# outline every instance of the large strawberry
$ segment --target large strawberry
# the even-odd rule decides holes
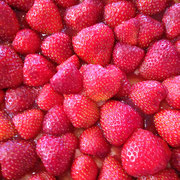
[[[175,148],[173,149],[172,150],[172,154],[170,163],[173,168],[180,172],[180,148]]]

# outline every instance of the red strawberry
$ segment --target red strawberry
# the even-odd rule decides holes
[[[95,126],[90,128],[83,131],[83,132],[80,137],[80,151],[85,154],[96,156],[102,157],[106,157],[107,155],[110,151],[110,146],[106,140],[103,135],[103,133],[99,127],[97,126]]]
[[[98,172],[98,168],[95,162],[91,157],[85,155],[81,155],[83,156],[80,156],[75,159],[71,168],[71,176],[73,180],[96,180],[97,178]]]
[[[118,25],[122,23],[122,22],[127,20],[135,16],[136,12],[136,11],[135,7],[133,3],[129,1],[120,1],[118,2],[109,4],[105,6],[104,13],[104,19],[107,24],[108,25],[113,28]]]
[[[14,179],[18,179],[27,173],[34,167],[37,162],[37,156],[35,147],[35,143],[29,141],[21,140],[11,140],[13,141],[8,141],[4,143],[1,147],[0,156],[0,162],[2,170],[2,174],[4,178],[10,180]]]
[[[66,60],[67,59],[73,54],[72,49],[71,40],[69,36],[64,33],[56,33],[52,35],[47,37],[42,43],[41,47],[42,51],[42,53],[53,61],[59,64]]]
[[[113,145],[119,146],[123,144],[125,144],[124,143],[134,131],[135,129],[143,126],[143,122],[141,116],[131,107],[130,106],[119,101],[116,101],[112,100],[107,102],[101,107],[101,113],[100,122],[102,129],[104,132],[106,139]]]
[[[63,96],[60,94],[54,91],[52,87],[51,88],[50,84],[46,84],[41,91],[37,99],[37,103],[40,109],[41,108],[43,110],[47,111],[53,107],[53,106],[62,104],[63,102]]]
[[[175,46],[180,54],[180,40],[178,40],[175,44]]]
[[[158,112],[160,103],[166,97],[167,93],[166,89],[161,83],[157,81],[150,80],[148,81],[142,81],[138,83],[133,85],[131,89],[131,92],[129,96],[133,103],[139,107],[144,113],[149,114],[153,114],[157,112]]]
[[[122,163],[123,167],[128,174],[134,176],[134,177],[143,176],[154,174],[164,169],[167,165],[168,161],[169,161],[171,156],[171,152],[168,146],[161,138],[146,130],[140,129],[136,130],[133,134],[124,145],[121,154]]]
[[[39,86],[43,85],[49,81],[51,77],[55,74],[55,69],[54,65],[42,56],[37,54],[31,54],[26,56],[23,69],[24,77],[24,82],[26,85],[33,86]]]
[[[122,167],[122,165],[120,163],[116,158],[112,156],[109,156],[104,160],[98,180],[106,180],[110,179],[117,180],[132,180],[132,178],[126,173]]]
[[[169,38],[174,38],[179,35],[180,35],[180,3],[177,3],[175,4],[169,8],[168,9],[164,14],[162,21],[164,22],[166,30],[166,36]]]
[[[45,171],[41,171],[43,172],[39,172],[34,175],[27,180],[56,180],[56,178],[47,172]]]
[[[64,172],[69,168],[71,162],[74,155],[75,149],[77,148],[78,144],[78,140],[73,134],[69,133],[66,134],[61,136],[62,137],[57,137],[53,136],[45,135],[38,140],[36,148],[37,152],[43,163],[47,171],[48,172],[53,175],[57,176],[62,174]]]
[[[156,42],[149,48],[144,60],[140,67],[140,74],[141,76],[142,74],[143,78],[148,79],[163,80],[173,75],[179,74],[180,72],[180,57],[176,49],[170,41],[166,40],[160,40]]]
[[[61,31],[63,27],[61,16],[58,8],[53,2],[52,0],[35,0],[34,4],[31,8],[26,15],[26,20],[31,27],[33,29],[41,33],[50,34],[52,34]]]
[[[99,0],[84,0],[83,2],[77,5],[71,7],[66,10],[65,16],[64,18],[67,25],[68,26],[77,31],[83,30],[82,29],[93,25],[97,23],[98,23],[101,18],[103,7],[103,5],[101,1]]]
[[[143,13],[148,15],[152,15],[156,14],[160,12],[166,8],[166,5],[168,0],[149,0],[151,1],[143,0],[135,0],[136,4],[137,7],[139,11]]]
[[[5,94],[3,90],[0,90],[0,103],[1,105],[4,101],[4,98]]]
[[[79,128],[88,128],[94,124],[96,123],[99,118],[99,110],[97,104],[93,101],[86,97],[82,95],[74,94],[76,95],[69,95],[65,96],[64,105],[64,109],[67,116],[70,120],[74,127]]]
[[[134,72],[134,71],[142,61],[145,54],[144,50],[136,46],[132,46],[127,44],[119,43],[117,43],[114,48],[113,55],[113,64],[114,64],[118,67],[123,71],[126,73]]]
[[[11,47],[4,45],[0,45],[0,78],[0,89],[6,88],[10,88],[18,86],[22,83],[23,79],[23,62],[22,60]]]
[[[17,19],[16,15],[13,11],[6,3],[1,0],[0,1],[0,39],[4,40],[8,40],[12,41],[19,29],[19,23]]]
[[[55,0],[56,3],[60,6],[65,8],[70,7],[78,3],[78,0]]]
[[[59,136],[66,133],[71,131],[72,130],[72,126],[70,122],[65,113],[62,105],[56,105],[48,111],[44,118],[43,125],[43,132],[47,133],[45,134],[50,134],[54,135]]]
[[[176,110],[164,110],[159,112],[154,116],[154,120],[156,128],[160,136],[170,145],[174,147],[176,147],[180,146],[180,115],[180,111]]]
[[[20,113],[13,117],[13,122],[18,132],[22,138],[26,139],[30,139],[36,137],[40,131],[43,119],[44,116],[42,111],[40,110],[35,109],[31,109],[26,111],[25,111],[22,113]]]
[[[171,161],[170,162],[172,167],[178,171],[180,172],[180,148],[175,148],[177,149],[173,149],[172,152]]]
[[[79,71],[74,64],[70,63],[65,66],[62,66],[55,75],[51,78],[50,83],[53,89],[59,93],[64,94],[72,94],[79,93],[83,88],[83,79],[82,75]]]
[[[112,30],[107,26],[102,23],[100,23],[93,26],[86,28],[85,28],[78,33],[72,40],[75,53],[83,60],[88,63],[95,64],[99,64],[103,66],[109,64],[111,58],[111,54],[113,49],[114,41],[114,35]]]

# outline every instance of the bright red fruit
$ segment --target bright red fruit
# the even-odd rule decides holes
[[[74,161],[71,168],[71,176],[73,180],[96,180],[97,178],[98,172],[98,168],[94,160],[89,156],[84,155],[77,157]]]
[[[0,103],[1,105],[4,101],[5,96],[5,92],[2,90],[0,90]]]
[[[47,172],[45,171],[41,171],[43,172],[39,172],[34,175],[27,180],[56,180],[56,178]]]
[[[175,148],[173,149],[172,150],[172,154],[170,163],[173,168],[180,172],[180,148]]]
[[[101,23],[85,28],[78,33],[72,40],[75,53],[83,60],[88,63],[95,64],[99,64],[103,66],[107,65],[110,61],[114,43],[114,35],[112,30],[106,25],[102,23]]]
[[[78,0],[55,0],[55,1],[60,7],[64,7],[65,8],[70,7],[78,3]]]
[[[128,174],[134,176],[134,177],[143,176],[154,174],[166,168],[167,164],[169,161],[171,156],[171,152],[168,146],[161,138],[146,130],[140,129],[136,130],[133,134],[124,145],[121,154],[122,163],[123,167]]]
[[[175,46],[180,54],[180,40],[178,40],[175,44]]]

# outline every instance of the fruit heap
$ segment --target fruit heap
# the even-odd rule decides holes
[[[0,179],[5,180],[111,180],[178,180],[180,171],[180,3],[176,0],[43,0],[0,0]]]

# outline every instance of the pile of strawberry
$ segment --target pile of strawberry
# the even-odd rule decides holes
[[[130,180],[179,180],[180,166],[180,3],[176,0],[86,0],[80,1],[76,0],[0,0],[0,179],[15,180]]]

